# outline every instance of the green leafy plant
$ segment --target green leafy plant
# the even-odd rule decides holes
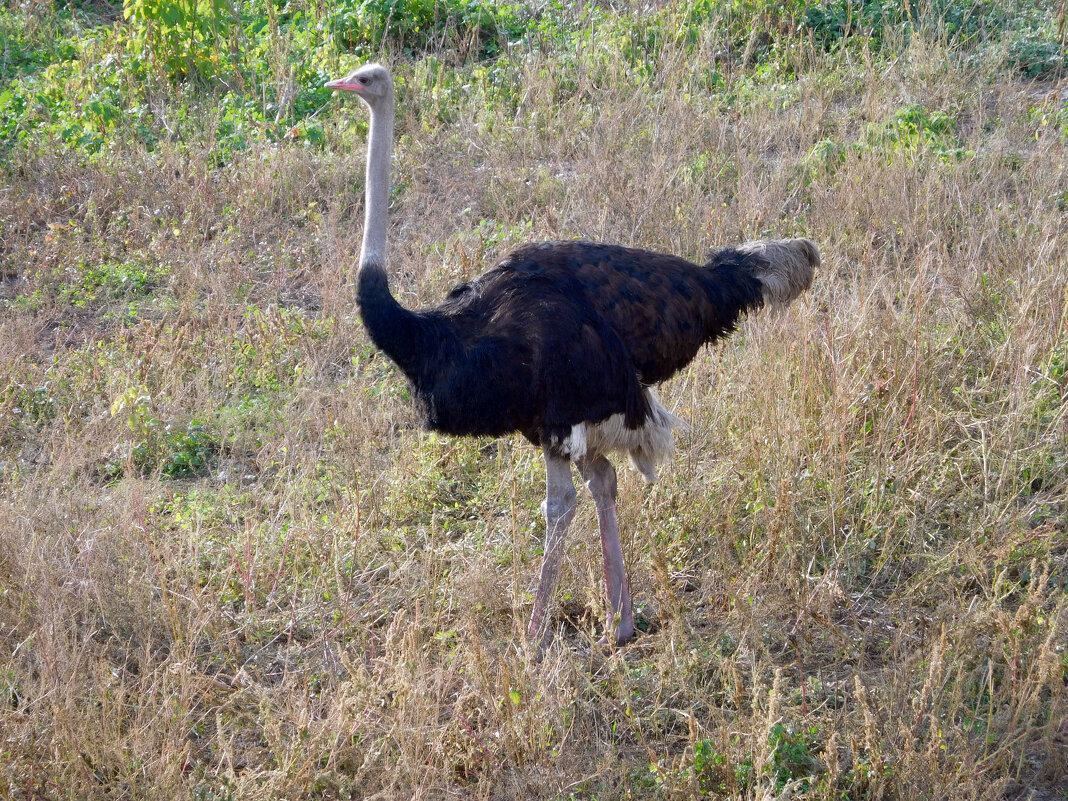
[[[1008,18],[1002,5],[990,0],[910,0],[904,3],[893,0],[833,0],[809,6],[804,10],[801,24],[826,46],[856,35],[868,37],[880,45],[892,31],[898,31],[907,36],[918,31],[923,31],[964,43],[975,41],[985,35],[1002,30],[1008,23]]]
[[[1068,58],[1061,43],[1039,32],[1033,32],[1014,40],[1009,47],[1008,60],[1024,77],[1035,79],[1044,79],[1051,78],[1068,67]]]
[[[776,790],[781,790],[789,781],[800,780],[800,790],[807,791],[817,763],[811,751],[811,744],[808,736],[804,733],[794,731],[780,723],[774,725],[769,733],[768,744],[773,748],[770,763],[765,768],[774,778]]]
[[[12,415],[36,427],[41,427],[55,419],[57,412],[55,389],[50,381],[35,387],[27,386],[12,380],[6,389],[4,396]]]
[[[225,61],[225,35],[236,24],[232,4],[226,0],[124,0],[123,13],[131,28],[133,42],[151,57],[166,74],[173,78],[215,75]]]
[[[73,306],[83,308],[97,301],[125,299],[149,292],[169,274],[170,268],[165,265],[151,266],[133,261],[121,262],[106,262],[94,265],[82,263],[68,269],[69,280],[60,285],[60,296]]]
[[[964,154],[964,147],[956,135],[957,124],[955,118],[943,111],[929,109],[921,104],[913,104],[896,112],[889,120],[873,130],[874,144],[887,147],[891,150],[911,155],[926,152],[934,154],[938,159],[945,160],[960,159]]]
[[[131,387],[113,402],[111,410],[112,416],[125,415],[128,427],[135,434],[135,440],[125,457],[118,456],[111,459],[105,467],[105,473],[114,478],[122,475],[129,463],[140,475],[149,475],[156,472],[168,478],[187,478],[206,474],[212,467],[219,449],[218,438],[195,418],[184,425],[161,421],[155,412],[152,398],[142,387]]]
[[[702,793],[708,793],[712,792],[723,793],[730,791],[730,773],[726,757],[715,751],[711,742],[707,740],[700,740],[695,743],[691,771]]]
[[[30,75],[57,61],[69,60],[75,57],[78,48],[70,35],[70,16],[43,9],[35,11],[34,17],[28,17],[5,10],[0,11],[0,77],[7,79],[17,76]]]
[[[497,55],[501,50],[501,42],[517,37],[523,31],[525,10],[517,4],[500,4],[476,0],[348,0],[330,16],[330,27],[340,45],[348,49],[364,47],[374,51],[388,44],[410,53],[433,51],[456,51],[481,58]]]

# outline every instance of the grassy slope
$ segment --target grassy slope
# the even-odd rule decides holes
[[[581,504],[559,593],[558,636],[540,665],[521,641],[542,535],[540,456],[518,437],[486,442],[440,438],[417,430],[395,371],[368,345],[350,298],[360,226],[363,109],[333,102],[313,120],[325,145],[296,133],[272,143],[268,120],[235,150],[218,93],[130,73],[125,89],[144,99],[143,130],[100,122],[102,144],[41,133],[5,150],[0,352],[0,795],[17,798],[601,798],[691,797],[940,798],[1057,797],[1066,780],[1068,349],[1066,98],[1055,82],[1028,84],[1003,59],[1013,44],[999,34],[969,50],[928,35],[828,49],[766,21],[773,47],[666,16],[652,57],[630,46],[649,30],[644,17],[606,14],[595,24],[575,19],[569,42],[517,47],[504,59],[455,68],[415,54],[392,57],[402,83],[392,257],[395,292],[409,305],[429,303],[522,240],[582,236],[700,256],[707,247],[770,233],[816,238],[826,264],[803,302],[753,319],[664,387],[663,397],[694,426],[656,488],[621,472],[620,502],[626,554],[646,634],[610,657],[589,652],[602,604],[594,514]]]

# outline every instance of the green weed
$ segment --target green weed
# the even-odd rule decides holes
[[[768,737],[768,743],[772,750],[770,764],[765,768],[773,775],[775,790],[781,790],[787,783],[796,781],[801,792],[808,791],[817,761],[811,751],[810,738],[814,731],[803,733],[793,731],[784,724],[776,723],[772,728]]]
[[[226,0],[123,0],[123,15],[130,27],[132,49],[143,57],[148,58],[172,80],[205,75],[214,76],[229,65],[223,64],[227,54],[226,39],[236,27],[235,6]]]
[[[1009,48],[1008,61],[1027,78],[1038,79],[1047,79],[1063,73],[1068,64],[1068,60],[1063,43],[1048,35],[1037,33],[1027,33],[1022,37],[1013,40]]]
[[[7,81],[18,76],[30,75],[55,62],[70,60],[75,57],[77,49],[72,35],[76,29],[71,15],[49,9],[40,11],[34,15],[23,15],[6,8],[0,12],[0,77]]]
[[[111,479],[123,476],[128,465],[142,475],[158,474],[168,478],[186,478],[206,475],[214,464],[219,448],[217,436],[205,427],[203,423],[195,419],[183,424],[162,420],[157,416],[156,403],[142,388],[132,387],[114,401],[111,408],[112,416],[125,416],[127,426],[134,438],[126,451],[109,459],[103,472]]]
[[[897,111],[887,122],[873,128],[871,135],[876,142],[892,150],[914,157],[929,153],[942,161],[959,160],[966,155],[963,144],[956,135],[956,120],[944,111],[928,109],[919,103]]]

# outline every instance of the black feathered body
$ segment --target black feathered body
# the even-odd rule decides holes
[[[731,332],[743,314],[763,305],[761,286],[753,271],[755,255],[731,248],[718,251],[705,266],[675,256],[595,243],[570,241],[531,244],[521,247],[477,279],[457,286],[438,307],[416,312],[403,309],[389,293],[385,272],[371,264],[361,270],[358,291],[363,320],[374,343],[395,361],[408,378],[430,428],[459,435],[499,435],[519,430],[536,444],[546,445],[564,438],[577,423],[596,423],[621,413],[628,428],[640,428],[651,412],[645,388],[667,379],[692,360],[701,346]]]

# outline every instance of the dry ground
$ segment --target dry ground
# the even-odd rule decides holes
[[[518,437],[478,441],[437,437],[415,428],[403,383],[362,332],[351,294],[361,226],[363,109],[344,102],[324,115],[325,149],[265,144],[218,168],[196,144],[115,151],[102,158],[20,150],[4,165],[0,408],[0,795],[12,798],[681,798],[1062,799],[1068,786],[1068,499],[1068,194],[1064,84],[1030,84],[917,37],[888,59],[858,49],[833,59],[800,41],[775,71],[720,64],[709,42],[664,50],[657,67],[643,72],[605,48],[600,62],[531,53],[449,87],[419,58],[394,57],[404,82],[398,126],[390,270],[401,302],[419,306],[528,238],[587,237],[701,257],[708,247],[772,233],[817,239],[825,260],[812,291],[785,312],[759,314],[662,388],[667,403],[694,426],[655,488],[621,471],[621,524],[643,635],[609,656],[590,650],[602,612],[595,516],[583,500],[558,594],[557,636],[539,665],[522,638],[543,535],[541,455]]]

